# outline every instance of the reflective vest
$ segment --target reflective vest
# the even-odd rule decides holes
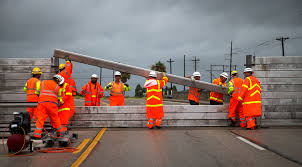
[[[253,76],[248,76],[250,77],[246,77],[243,84],[242,85],[242,90],[238,97],[238,100],[242,101],[243,108],[245,116],[261,116],[261,86],[259,80]]]
[[[148,107],[161,107],[163,106],[162,89],[166,84],[168,82],[168,78],[167,77],[163,77],[163,80],[149,79],[146,81],[144,87],[147,88],[146,105]]]
[[[243,79],[236,77],[232,79],[229,83],[229,93],[230,91],[232,93],[232,97],[237,99],[239,95],[240,92],[241,94],[241,90],[243,88],[241,88],[243,83]]]
[[[39,103],[49,102],[54,103],[58,105],[58,101],[59,87],[57,83],[53,80],[44,80],[43,82],[42,80],[40,94],[38,102]]]
[[[27,102],[37,102],[38,100],[38,96],[40,93],[40,80],[36,78],[33,77],[31,78],[27,81],[25,85],[24,90],[26,92],[27,96]]]
[[[73,66],[71,62],[70,61],[66,61],[66,66],[64,70],[63,70],[58,74],[61,75],[63,78],[64,76],[64,82],[68,83],[73,93],[73,95],[77,95],[76,94],[77,91],[75,82],[72,76],[72,70]]]
[[[72,91],[69,85],[70,84],[64,83],[62,87],[61,86],[59,91],[58,98],[59,102],[63,105],[60,105],[58,112],[68,110],[70,111],[71,109],[71,105],[73,105],[73,102]]]
[[[210,94],[210,98],[208,99],[221,103],[223,103],[223,94],[215,92],[211,92]],[[220,79],[221,78],[216,78],[215,80],[214,78],[213,84],[220,85],[218,86],[222,85],[226,87],[227,87],[226,83],[222,83]]]
[[[111,88],[110,92],[110,96],[123,96],[124,84],[121,82],[117,84],[117,83],[113,81],[114,82],[111,82],[112,87]]]
[[[92,104],[92,98],[96,98],[96,99],[97,104],[95,105],[99,106],[100,104],[100,98],[104,97],[103,96],[104,91],[100,84],[97,81],[96,83],[96,87],[93,83],[92,84],[90,80],[87,84],[85,84],[80,93],[81,95],[85,95],[85,106],[91,106]]]
[[[199,95],[200,97],[199,89],[197,88],[190,87],[189,90],[188,100],[192,100],[198,103],[199,103]]]

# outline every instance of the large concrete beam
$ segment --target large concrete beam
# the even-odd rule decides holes
[[[58,58],[62,58],[69,57],[70,60],[81,63],[100,67],[113,70],[130,73],[136,75],[144,77],[148,77],[148,75],[151,70],[133,66],[120,63],[106,60],[92,57],[76,53],[56,49],[54,52],[54,57]],[[175,83],[181,85],[204,89],[207,90],[225,94],[227,93],[227,89],[228,88],[201,81],[193,81],[187,78],[174,75],[170,74],[167,74],[168,79],[169,77],[169,82]]]

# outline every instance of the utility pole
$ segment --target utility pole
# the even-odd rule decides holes
[[[100,85],[101,84],[102,76],[102,68],[100,66],[100,73],[99,77],[100,75],[99,80]]]
[[[281,38],[277,38],[275,39],[281,41],[282,49],[282,56],[284,56],[284,41],[290,38],[288,37],[279,37]]]
[[[185,68],[185,61],[186,55],[184,55],[184,77],[186,77]],[[185,84],[184,86],[184,93],[185,91]]]
[[[212,66],[214,65],[210,65],[210,83],[212,83],[212,74],[213,76],[212,70]]]
[[[196,67],[194,68],[196,73],[197,69],[197,61],[201,61],[198,59],[197,59],[196,55],[194,59],[195,60],[191,60],[194,61],[195,66]]]
[[[230,57],[230,75],[229,75],[231,79],[232,66],[232,42],[231,40],[231,44]]]
[[[170,67],[170,74],[172,74],[172,63],[176,61],[173,61],[170,57],[169,61],[166,61],[169,63]],[[171,89],[171,93],[172,91],[172,83],[170,83]]]

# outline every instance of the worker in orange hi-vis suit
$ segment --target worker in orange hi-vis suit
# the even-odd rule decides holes
[[[97,82],[98,78],[97,74],[93,74],[92,76],[91,74],[91,81],[84,85],[80,93],[81,95],[85,96],[85,106],[100,106],[100,98],[102,98],[104,93],[104,91],[100,84]]]
[[[75,82],[72,76],[73,66],[73,65],[70,60],[69,60],[67,56],[66,59],[66,65],[64,64],[60,64],[59,67],[59,72],[58,74],[63,77],[65,82],[67,82],[70,86],[71,90],[72,88],[72,92],[73,96],[75,96],[77,92],[77,90]]]
[[[190,103],[190,105],[199,105],[199,97],[202,90],[202,89],[191,87],[189,87],[189,90],[188,99]],[[200,80],[201,74],[198,72],[194,72],[192,77],[188,76],[187,78],[191,78],[193,81],[196,80]]]
[[[210,99],[209,97],[210,103],[210,105],[222,105],[223,103],[223,96],[225,96],[221,93],[213,92],[210,93]],[[227,80],[228,76],[228,74],[224,72],[222,73],[221,73],[219,78],[214,79],[213,84],[220,85],[218,86],[223,86],[227,87],[226,83],[224,82]]]
[[[111,82],[106,86],[105,85],[105,90],[108,91],[110,90],[110,96],[109,98],[110,106],[123,106],[124,104],[124,97],[123,92],[126,91],[130,91],[130,87],[129,85],[125,83],[125,84],[121,82],[121,73],[118,71],[116,71],[115,74],[115,81]]]
[[[164,78],[163,76],[162,80],[157,80],[157,75],[155,71],[151,71],[149,74],[149,79],[147,79],[144,85],[144,86],[147,90],[146,102],[147,120],[148,118],[147,127],[151,129],[155,126],[154,125],[158,128],[160,128],[161,123],[164,116],[163,105],[162,88],[167,84],[168,80],[164,72]]]
[[[59,102],[58,104],[59,85],[57,84],[61,84],[65,81],[61,79],[62,77],[55,75],[52,80],[45,80],[41,82],[40,97],[39,95],[37,110],[36,114],[35,114],[37,118],[36,127],[33,136],[33,138],[40,139],[42,134],[42,130],[45,122],[48,117],[53,128],[55,128],[57,132],[57,136],[60,137],[65,138],[66,132],[67,129],[65,127],[61,126],[61,122],[59,117],[58,114],[58,108]]]
[[[245,79],[242,85],[242,90],[238,97],[238,100],[242,102],[243,108],[243,112],[246,119],[247,124],[246,128],[252,130],[254,130],[256,126],[255,122],[255,118],[260,116],[262,115],[261,106],[261,86],[259,80],[255,77],[253,75],[253,69],[249,68],[245,68],[244,73]]]
[[[237,110],[239,117],[240,121],[240,125],[241,127],[245,127],[246,126],[246,122],[245,117],[243,113],[243,110],[242,103],[237,100],[240,93],[241,93],[241,89],[243,82],[243,81],[240,77],[239,79],[239,75],[237,71],[232,71],[231,73],[233,79],[229,81],[228,94],[232,96],[231,100],[230,98],[229,110],[229,114],[228,116],[231,122],[231,126],[235,126],[236,122],[236,110]]]
[[[69,123],[70,118],[73,116],[74,112],[74,107],[75,109],[74,102],[72,94],[72,91],[68,83],[64,82],[65,83],[59,84],[60,88],[58,96],[59,103],[61,104],[58,109],[58,115],[60,119],[61,123],[61,125],[67,128],[67,127]],[[60,76],[62,80],[64,80],[65,79],[61,76]]]
[[[29,79],[26,83],[24,87],[24,91],[26,92],[27,96],[27,102],[38,102],[38,100],[40,92],[40,84],[41,84],[39,79],[40,79],[42,73],[40,69],[41,68],[35,67],[32,71],[32,78]],[[30,115],[30,120],[33,120],[35,123],[35,116],[36,108],[27,108],[27,110]]]

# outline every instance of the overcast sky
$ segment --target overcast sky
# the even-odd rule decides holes
[[[281,43],[275,39],[282,36],[292,38],[285,42],[285,55],[290,56],[302,56],[302,0],[296,0],[195,0],[110,0],[106,1],[96,0],[28,0],[24,1],[12,0],[0,0],[0,57],[51,57],[54,48],[58,48],[141,67],[150,68],[151,64],[159,60],[165,62],[170,58],[174,59],[173,68],[173,74],[183,75],[183,55],[187,54],[187,74],[191,74],[194,69],[192,60],[196,55],[199,60],[197,68],[203,75],[202,80],[209,81],[209,64],[228,64],[227,60],[230,49],[230,41],[233,41],[235,64],[242,68],[247,54],[254,54],[258,56],[281,56]],[[82,79],[95,72],[100,74],[97,68],[76,64],[79,68],[75,69],[75,77],[79,88],[88,80]],[[135,77],[129,82],[134,89],[137,83],[143,82],[143,78]],[[108,83],[112,72],[104,69],[104,79],[103,83]]]

